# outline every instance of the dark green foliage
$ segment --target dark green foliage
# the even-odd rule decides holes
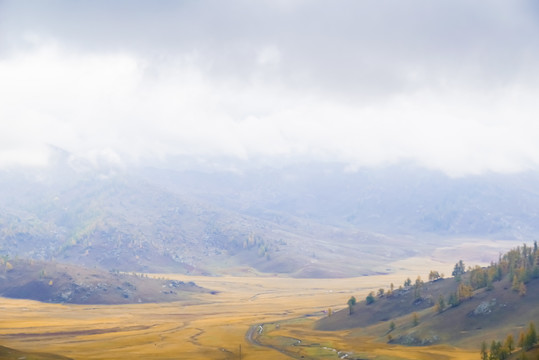
[[[481,356],[481,360],[488,360],[489,354],[487,349],[487,345],[485,341],[483,341],[481,345],[481,349],[480,352]]]
[[[404,287],[408,287],[411,286],[412,282],[410,278],[407,278],[404,283]]]
[[[414,295],[415,299],[419,299],[421,296],[421,289],[423,285],[423,281],[421,280],[420,276],[418,276],[414,284]]]
[[[474,290],[482,288],[487,286],[488,279],[489,277],[487,268],[482,268],[479,266],[475,266],[470,273],[470,284]]]
[[[454,292],[449,295],[448,304],[449,306],[454,307],[458,306],[460,303],[459,297],[458,296],[456,292]]]
[[[509,349],[502,345],[500,341],[495,341],[493,340],[490,347],[490,352],[488,355],[488,359],[491,360],[504,360],[508,358],[510,354],[510,353]],[[482,358],[485,359],[485,358],[482,352]],[[482,350],[483,352],[483,348],[482,346]]]
[[[440,313],[445,309],[445,302],[444,298],[442,294],[440,294],[440,295],[437,302],[437,312]]]
[[[529,350],[530,349],[536,344],[538,340],[536,331],[535,326],[533,322],[532,321],[529,325],[528,331],[525,336],[523,346],[522,346],[525,350]]]
[[[353,296],[351,296],[351,297],[348,301],[347,303],[349,308],[349,314],[351,315],[353,311],[353,306],[355,305],[357,301],[355,297]]]
[[[509,334],[506,338],[503,344],[499,341],[492,341],[490,348],[490,351],[487,351],[485,342],[483,341],[481,345],[481,350],[480,352],[482,360],[503,360],[508,359],[512,352],[515,348],[513,335]],[[527,333],[522,332],[520,333],[518,346],[522,348],[525,351],[530,350],[538,341],[534,323],[532,321],[529,325]],[[521,357],[526,352],[522,352]]]
[[[461,277],[465,272],[465,266],[462,260],[459,260],[459,262],[455,264],[454,269],[452,273],[452,277],[453,276],[458,280],[456,281],[460,281]]]
[[[368,295],[367,294],[366,301],[367,305],[374,303],[375,299],[374,292],[371,291]]]
[[[509,334],[506,339],[504,345],[505,349],[506,347],[511,353],[514,349],[514,338],[512,334]]]

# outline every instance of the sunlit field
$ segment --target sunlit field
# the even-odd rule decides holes
[[[409,276],[424,276],[432,266],[450,273],[450,265],[437,262],[418,261],[400,263],[403,271],[396,275],[384,275],[343,279],[298,279],[271,277],[192,277],[181,275],[159,275],[186,281],[193,281],[202,286],[219,292],[215,294],[199,294],[189,303],[145,304],[102,306],[47,304],[31,301],[1,298],[0,344],[25,351],[54,353],[78,359],[210,359],[239,359],[241,350],[241,359],[287,359],[291,357],[318,358],[337,358],[339,351],[351,352],[363,358],[390,359],[477,359],[477,350],[460,350],[437,346],[416,348],[389,345],[367,336],[355,335],[350,331],[326,332],[313,330],[312,325],[317,318],[325,315],[329,308],[335,311],[346,307],[347,299],[352,295],[362,299],[373,288],[388,287],[390,283],[400,284]],[[250,328],[265,324],[258,339],[260,345],[253,344],[253,338],[248,336]],[[291,339],[299,339],[304,346],[292,348]]]

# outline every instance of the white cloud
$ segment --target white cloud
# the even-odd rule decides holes
[[[273,45],[269,45],[262,48],[258,51],[257,62],[262,65],[277,65],[280,63],[282,55],[278,47]]]
[[[158,60],[127,52],[105,52],[75,51],[59,42],[34,39],[32,45],[0,58],[0,87],[2,130],[0,134],[0,166],[16,164],[43,165],[46,160],[46,145],[53,145],[94,162],[125,163],[165,159],[169,156],[182,155],[212,158],[227,156],[243,159],[293,157],[348,162],[353,167],[381,165],[406,160],[443,171],[456,176],[487,171],[505,172],[539,168],[539,125],[537,121],[539,88],[533,81],[511,81],[488,88],[457,82],[398,92],[367,101],[351,101],[349,97],[339,98],[320,89],[289,86],[282,72],[267,68],[286,61],[286,52],[273,45],[260,47],[255,59],[258,64],[246,79],[211,75],[211,60],[195,51]]]

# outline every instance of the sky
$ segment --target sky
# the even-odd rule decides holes
[[[59,0],[0,1],[0,167],[23,166],[47,166],[53,149],[63,149],[75,158],[84,158],[95,164],[126,166],[170,161],[179,157],[211,162],[226,158],[247,162],[338,161],[353,169],[406,162],[460,176],[489,172],[508,173],[539,169],[539,6],[536,1],[466,0],[426,0],[306,1],[302,0],[160,1],[67,1]]]

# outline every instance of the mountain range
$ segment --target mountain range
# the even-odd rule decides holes
[[[88,164],[74,162],[67,153],[58,150],[50,167],[35,169],[3,169],[0,174],[0,254],[7,258],[17,257],[65,262],[111,270],[157,272],[168,271],[208,275],[231,274],[284,274],[300,277],[337,277],[392,272],[391,263],[397,260],[428,253],[438,247],[454,245],[459,239],[468,237],[510,240],[519,243],[539,234],[539,173],[492,174],[453,178],[438,172],[412,166],[397,165],[380,168],[350,170],[342,163],[310,163],[265,167],[251,165],[222,169],[164,166],[112,167],[97,169]]]

